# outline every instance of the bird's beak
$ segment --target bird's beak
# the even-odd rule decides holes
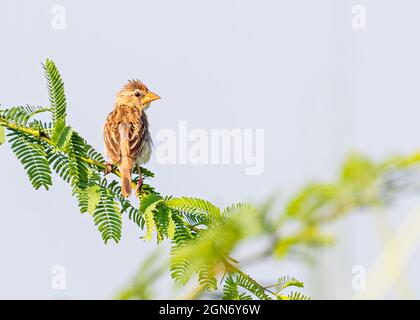
[[[161,99],[162,98],[158,95],[150,91],[149,91],[142,97],[141,102],[143,105],[159,99]]]

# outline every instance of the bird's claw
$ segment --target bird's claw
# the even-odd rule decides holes
[[[106,175],[113,171],[112,164],[110,163],[106,163],[105,165],[106,167],[104,171],[105,176]]]

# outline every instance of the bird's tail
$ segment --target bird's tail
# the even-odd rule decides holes
[[[132,175],[131,177],[133,160],[129,157],[122,157],[120,167],[119,165],[119,170],[121,174],[121,188],[122,196],[126,198],[130,196],[132,191]]]
[[[120,142],[121,160],[119,168],[121,175],[121,190],[123,197],[127,198],[131,195],[132,187],[132,177],[131,175],[134,163],[133,159],[130,155],[129,137],[129,133],[131,126],[130,124],[125,124],[121,123],[119,127],[120,135]]]

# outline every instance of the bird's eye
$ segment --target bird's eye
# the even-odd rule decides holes
[[[141,93],[140,95],[140,92],[135,92],[135,96],[138,97],[140,97]]]

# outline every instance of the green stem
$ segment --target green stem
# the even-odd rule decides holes
[[[39,109],[30,114],[29,118],[30,118],[38,114],[46,112],[53,112],[53,109],[52,108],[44,107],[46,108]]]

